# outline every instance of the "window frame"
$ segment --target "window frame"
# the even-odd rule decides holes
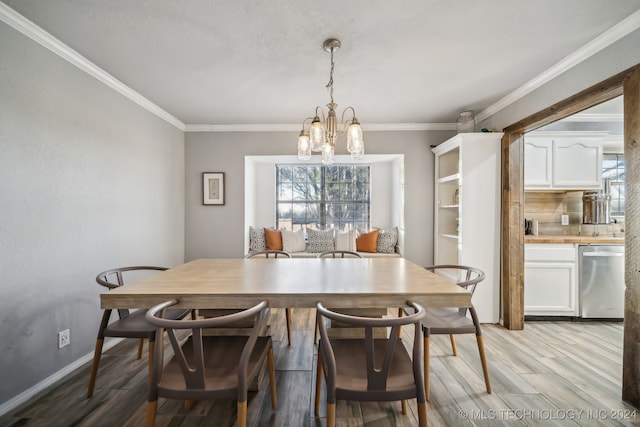
[[[610,205],[611,209],[611,216],[620,217],[625,215],[626,196],[625,189],[625,181],[626,173],[624,153],[603,153],[602,175],[604,180],[606,175],[610,175],[610,171],[615,171],[615,177],[610,177],[611,189],[618,188],[615,192],[616,196],[614,198],[614,191],[611,191],[611,201]],[[609,167],[606,166],[606,162],[615,162],[615,167]]]
[[[335,163],[331,165],[290,163],[275,163],[275,182],[275,216],[276,228],[290,228],[294,231],[301,229],[311,228],[321,230],[333,229],[344,230],[359,228],[369,230],[371,221],[371,164],[367,163],[352,164],[348,163]],[[306,198],[296,198],[294,191],[296,177],[300,172],[300,168],[304,170],[303,174],[306,180],[313,176],[320,181],[311,191],[309,186],[301,192],[306,193]],[[291,197],[282,197],[282,185],[291,182]],[[304,219],[296,221],[296,211],[301,212],[296,206],[303,205]],[[291,180],[284,179],[281,170],[285,168],[292,168],[290,175]],[[332,197],[329,187],[337,185],[338,199]],[[288,215],[281,211],[281,206],[290,204],[291,208]],[[316,215],[312,215],[312,204],[317,206]],[[341,197],[346,194],[350,194],[352,198],[346,199]],[[365,189],[357,187],[365,184]],[[334,208],[333,215],[328,212]],[[347,167],[350,171],[342,170]],[[352,197],[357,193],[358,197]],[[350,178],[346,178],[347,173]]]

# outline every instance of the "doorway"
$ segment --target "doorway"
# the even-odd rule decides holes
[[[524,137],[524,214],[525,218],[524,257],[524,321],[567,320],[598,320],[621,321],[624,316],[624,213],[625,209],[623,119],[623,97],[620,96],[526,133]],[[604,278],[606,273],[606,280],[594,280],[594,276]]]

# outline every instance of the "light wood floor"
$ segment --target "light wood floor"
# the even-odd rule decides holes
[[[485,325],[483,330],[494,394],[486,394],[474,335],[458,336],[458,357],[451,356],[448,337],[438,336],[432,338],[431,372],[431,396],[428,412],[429,426],[559,425],[586,426],[640,425],[635,409],[621,402],[622,323],[527,322],[523,331],[508,331],[497,325]],[[144,424],[147,373],[146,358],[136,361],[136,340],[125,340],[103,355],[94,396],[90,400],[85,398],[89,369],[89,363],[21,407],[0,418],[0,426],[139,426]],[[273,310],[271,322],[276,355],[278,410],[271,410],[267,387],[251,394],[248,406],[248,426],[325,426],[324,405],[319,419],[313,416],[315,353],[312,327],[315,312],[295,309],[293,313],[293,346],[287,347],[283,310]],[[157,426],[235,426],[235,401],[196,402],[190,411],[184,409],[182,402],[159,399]],[[410,401],[408,415],[402,415],[399,402],[376,403],[337,402],[337,426],[417,426],[416,404]],[[409,344],[409,335],[404,335],[403,341]]]

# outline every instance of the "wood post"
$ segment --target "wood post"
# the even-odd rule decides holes
[[[640,70],[636,69],[624,83],[624,132],[625,182],[626,205],[625,212],[625,294],[623,367],[622,390],[622,399],[637,408],[640,407],[640,241],[640,89]]]
[[[502,254],[501,271],[502,305],[502,323],[508,330],[520,330],[524,328],[524,276],[523,272],[524,262],[524,174],[523,170],[524,160],[524,141],[522,131],[505,132],[502,141],[502,234],[501,250]]]

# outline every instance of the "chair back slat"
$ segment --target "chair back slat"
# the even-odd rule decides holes
[[[373,331],[373,327],[365,327],[365,340],[367,371],[367,389],[371,391],[384,391],[387,387],[387,382],[389,375],[389,371],[397,342],[397,326],[392,329],[391,334],[386,342],[386,346],[382,363],[378,360],[375,360],[376,353],[375,348],[375,341]]]
[[[204,359],[201,329],[197,328],[192,330],[192,335],[185,345],[190,345],[192,348],[192,360],[188,360],[183,347],[177,338],[175,329],[167,329],[166,331],[177,362],[181,369],[187,388],[194,389],[204,389],[205,384],[204,379],[205,378]]]

